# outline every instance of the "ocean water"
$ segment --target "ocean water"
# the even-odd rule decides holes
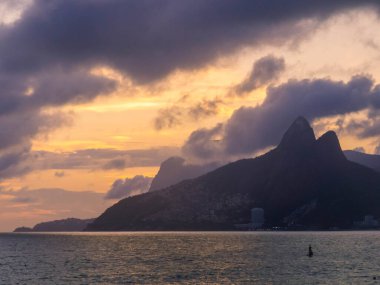
[[[108,233],[0,234],[0,284],[380,284],[380,232],[371,232],[186,232]],[[306,257],[309,243],[313,246],[314,258]]]

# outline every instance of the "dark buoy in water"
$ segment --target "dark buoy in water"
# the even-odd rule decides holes
[[[311,257],[313,256],[313,253],[311,245],[309,245],[309,248],[308,255],[306,256]]]

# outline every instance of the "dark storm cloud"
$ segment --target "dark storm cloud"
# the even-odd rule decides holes
[[[26,173],[30,171],[31,167],[24,165],[20,165],[20,161],[21,162],[28,158],[29,153],[30,149],[30,145],[19,145],[21,146],[14,147],[4,152],[0,155],[0,177],[4,178],[18,176]]]
[[[64,71],[50,71],[26,77],[19,75],[11,76],[0,72],[0,159],[4,156],[8,156],[8,148],[12,148],[29,144],[37,135],[46,134],[52,130],[68,124],[71,120],[69,115],[58,112],[44,112],[43,108],[47,106],[60,106],[69,103],[81,103],[89,101],[101,94],[110,92],[115,88],[115,84],[111,80],[90,74],[81,70],[62,72]],[[19,164],[22,160],[14,160],[14,171],[0,172],[0,177],[21,174]],[[24,154],[23,158],[28,157]],[[0,56],[0,63],[2,59]]]
[[[60,113],[50,114],[45,114],[40,112],[34,111],[27,111],[20,113],[14,113],[2,116],[0,116],[0,149],[4,149],[15,145],[28,143],[30,139],[34,137],[38,133],[46,133],[55,128],[64,125],[69,121],[69,117],[64,115]]]
[[[68,117],[60,113],[50,114],[46,114],[36,111],[27,111],[20,113],[14,113],[0,116],[0,178],[12,177],[24,174],[32,170],[32,165],[22,163],[30,158],[29,153],[31,149],[31,141],[37,134],[44,135],[53,129],[63,125],[67,123]]]
[[[267,96],[262,105],[255,107],[243,107],[237,110],[228,121],[225,126],[224,142],[226,149],[229,153],[243,153],[256,151],[262,148],[278,143],[283,133],[290,124],[298,115],[302,115],[311,121],[316,118],[349,113],[358,111],[367,107],[370,103],[373,84],[372,80],[366,77],[354,77],[348,83],[332,81],[327,79],[307,80],[298,81],[294,80],[277,87],[268,88],[267,92]]]
[[[187,156],[190,156],[202,159],[213,159],[219,155],[221,151],[221,144],[218,138],[222,134],[223,128],[223,124],[217,124],[214,128],[208,129],[204,128],[194,131],[189,137],[185,143],[182,149],[183,153]]]
[[[375,85],[373,92],[372,91],[373,95],[371,98],[371,103],[375,108],[376,109],[380,109],[380,84],[376,86]],[[379,115],[376,112],[371,113],[375,116]]]
[[[277,79],[281,73],[285,70],[285,60],[282,58],[275,57],[272,55],[268,55],[256,61],[253,65],[252,70],[248,77],[241,83],[234,88],[234,93],[238,95],[243,95],[258,88],[263,87],[269,83]]]
[[[116,88],[116,83],[109,79],[91,74],[87,71],[83,70],[62,70],[56,69],[34,74],[27,76],[23,76],[18,74],[14,75],[5,74],[0,72],[0,82],[1,86],[0,95],[0,115],[5,115],[14,113],[29,112],[38,112],[42,107],[49,106],[60,106],[69,103],[84,103],[90,101],[99,95],[109,93]]]
[[[30,87],[34,90],[32,95],[27,97],[28,101],[24,104],[31,106],[58,106],[70,103],[84,103],[90,101],[100,94],[109,93],[115,89],[116,83],[111,80],[99,76],[95,76],[83,71],[67,72],[60,71],[52,74],[44,74],[39,76],[37,80],[30,82]]]
[[[317,27],[319,23],[333,15],[346,9],[379,5],[376,0],[340,0],[336,1],[318,0],[308,1],[294,0],[284,3],[280,1],[210,0],[179,1],[175,0],[111,0],[107,1],[97,0],[80,1],[74,0],[35,0],[26,9],[19,20],[9,25],[0,25],[0,153],[7,148],[28,143],[39,133],[63,125],[59,114],[43,114],[45,106],[59,106],[70,103],[81,103],[89,101],[97,96],[109,93],[117,87],[117,83],[110,79],[95,75],[90,71],[99,66],[110,66],[130,77],[136,83],[149,83],[163,78],[175,70],[190,70],[202,67],[219,57],[248,45],[281,44],[297,41]]]
[[[75,0],[35,0],[33,5],[28,8],[20,21],[9,27],[0,29],[0,73],[25,74],[35,73],[53,66],[61,66],[72,68],[78,65],[84,66],[107,65],[115,67],[139,82],[149,82],[164,77],[174,70],[197,68],[218,57],[245,45],[256,45],[265,43],[278,44],[296,40],[315,27],[315,24],[342,10],[379,4],[374,0],[341,0],[335,1],[319,0],[305,1],[299,0],[283,1],[208,0],[183,1],[169,0],[134,0],[129,1],[117,0],[102,1],[98,0],[79,1]]]
[[[33,170],[33,165],[23,163],[30,159],[31,141],[37,134],[41,135],[45,135],[54,128],[61,126],[67,123],[68,117],[60,113],[46,114],[35,111],[26,111],[21,113],[14,113],[0,116],[0,178],[12,177],[22,175]]]
[[[208,130],[202,129],[192,133],[182,149],[187,153],[200,158],[222,152],[227,155],[251,153],[278,143],[285,130],[297,116],[302,115],[311,121],[318,118],[347,114],[367,109],[373,110],[379,107],[377,100],[379,86],[375,86],[371,78],[364,76],[355,76],[348,83],[326,79],[304,80],[293,80],[276,87],[268,87],[267,92],[267,97],[261,105],[254,107],[242,107],[234,112],[230,119],[223,126],[219,125],[215,128]],[[222,139],[217,144],[212,139],[216,135]],[[368,127],[361,132],[369,131]]]
[[[132,178],[119,179],[114,182],[104,198],[109,199],[119,199],[133,195],[141,194],[147,192],[149,188],[153,178],[140,175],[138,175]]]

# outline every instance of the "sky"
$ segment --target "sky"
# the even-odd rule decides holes
[[[147,190],[162,161],[172,156],[182,156],[190,163],[228,162],[244,157],[253,157],[275,146],[290,123],[300,115],[309,119],[318,137],[329,129],[337,132],[343,149],[356,149],[370,153],[379,153],[380,146],[380,2],[373,0],[302,1],[220,0],[84,0],[0,0],[0,208],[0,231],[10,231],[19,226],[32,226],[39,222],[72,217],[92,219],[123,197],[140,194]]]

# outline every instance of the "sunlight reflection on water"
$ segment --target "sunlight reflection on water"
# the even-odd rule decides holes
[[[166,283],[203,284],[332,284],[380,284],[380,257],[378,253],[380,248],[380,232],[153,232],[145,233],[73,233],[51,234],[0,234],[0,284],[162,284]],[[309,243],[313,245],[314,255],[313,259],[306,256]],[[372,280],[376,276],[378,281]]]

